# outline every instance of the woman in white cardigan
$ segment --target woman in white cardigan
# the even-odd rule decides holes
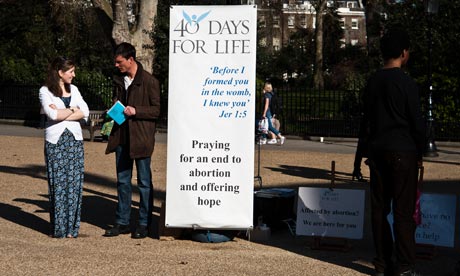
[[[79,234],[82,197],[82,191],[84,175],[84,157],[83,138],[80,120],[88,118],[89,110],[77,87],[71,84],[72,80],[75,76],[75,64],[70,60],[59,56],[50,64],[45,84],[40,88],[39,95],[41,106],[48,119],[45,132],[45,157],[49,189],[50,213],[51,231],[50,236],[57,238],[76,238]]]

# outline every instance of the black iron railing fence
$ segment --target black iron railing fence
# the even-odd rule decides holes
[[[5,119],[18,119],[32,122],[39,119],[40,106],[38,94],[39,94],[40,85],[1,83],[0,86],[0,118]],[[88,82],[78,85],[78,87],[82,95],[93,110],[105,110],[111,102],[112,85],[108,80],[103,82]]]
[[[41,85],[18,84],[12,83],[0,83],[0,119],[23,120],[25,125],[33,126],[38,125],[40,114],[39,90]],[[108,79],[88,80],[79,81],[75,83],[91,110],[106,110],[112,105],[112,96],[113,90],[112,81],[109,77]],[[167,97],[162,97],[162,113],[159,121],[160,125],[166,127],[167,109]],[[164,90],[162,88],[162,94],[165,94]]]
[[[288,134],[293,134],[306,137],[311,136],[338,137],[357,137],[359,128],[360,114],[359,92],[350,90],[320,90],[282,87],[275,90],[283,105],[283,111],[279,115],[279,119],[281,123],[281,132]],[[258,92],[257,96],[258,100],[261,103],[257,110],[259,116],[261,114],[262,104],[262,92]]]
[[[305,137],[312,136],[335,137],[357,137],[361,118],[361,96],[359,90],[317,90],[309,88],[292,88],[288,86],[281,86],[274,90],[282,100],[284,105],[283,113],[279,117],[281,124],[281,132]],[[437,91],[433,94],[434,110],[436,117],[434,125],[435,136],[436,140],[449,141],[460,141],[460,98],[456,95],[456,91]],[[259,104],[256,109],[260,117],[262,105],[262,87],[257,89],[257,100]],[[421,95],[422,113],[426,114],[426,94],[421,90]]]
[[[283,104],[283,110],[279,117],[281,124],[281,133],[288,135],[294,135],[304,137],[314,136],[333,137],[358,137],[359,123],[361,116],[359,91],[353,90],[317,90],[305,88],[295,88],[287,86],[274,88]],[[4,83],[0,83],[0,119],[13,119],[24,120],[27,125],[38,125],[40,107],[38,97],[39,85],[31,85]],[[460,141],[460,116],[456,107],[460,106],[459,98],[447,92],[436,93],[433,99],[439,110],[443,108],[445,114],[451,114],[435,120],[435,132],[436,140],[451,141]],[[112,94],[112,83],[109,79],[94,81],[81,81],[76,84],[89,106],[93,110],[105,110],[110,106]],[[167,127],[168,102],[167,91],[162,87],[162,112],[159,124],[163,127]],[[256,118],[260,117],[262,106],[262,87],[256,87]],[[422,104],[424,99],[422,94]]]
[[[0,118],[5,119],[11,119],[34,120],[38,119],[39,109],[40,105],[39,104],[38,94],[39,86],[35,85],[13,84],[0,84]]]

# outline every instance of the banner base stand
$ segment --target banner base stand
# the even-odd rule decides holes
[[[257,164],[258,162],[257,171],[257,176],[254,177],[254,179],[259,185],[259,189],[262,189],[262,178],[260,175],[260,158],[261,146],[260,142],[259,142],[262,136],[260,132],[257,132],[256,135],[256,141],[258,146],[256,147],[258,148],[257,153],[258,158]]]
[[[262,189],[262,177],[260,176],[255,176],[254,179],[255,182],[259,184],[259,189]]]
[[[311,247],[312,249],[317,250],[324,250],[335,251],[348,252],[352,247],[350,243],[350,240],[345,238],[325,237],[314,237],[313,241],[313,245]]]
[[[437,254],[437,247],[433,245],[429,244],[416,244],[416,258],[419,259],[432,260]]]

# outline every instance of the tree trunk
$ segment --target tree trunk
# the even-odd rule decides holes
[[[315,56],[315,65],[314,78],[313,80],[315,89],[324,89],[323,62],[323,20],[327,2],[326,0],[320,0],[316,9],[316,24],[315,43],[316,47]]]
[[[153,42],[150,37],[150,32],[152,32],[154,28],[154,19],[157,13],[158,0],[141,0],[139,7],[140,12],[137,24],[138,23],[136,31],[132,34],[131,44],[135,46],[137,54],[138,61],[142,63],[146,71],[152,72],[153,68],[153,63],[155,54],[153,46]]]
[[[117,45],[123,42],[127,42],[131,43],[131,36],[129,30],[126,0],[112,0],[113,17],[113,21],[112,36],[114,40]]]
[[[157,8],[158,0],[137,0],[139,7],[139,13],[136,19],[136,24],[134,31],[130,31],[128,22],[127,5],[126,0],[112,0],[112,4],[111,8],[108,0],[92,0],[93,5],[106,13],[109,18],[113,18],[112,31],[111,31],[113,40],[116,45],[122,42],[127,42],[132,44],[136,49],[137,60],[141,63],[146,71],[152,72],[153,61],[155,55],[149,33],[153,30],[155,17],[157,12]]]
[[[381,0],[368,0],[364,2],[365,4],[366,25],[367,37],[367,43],[368,61],[369,71],[373,71],[377,69],[381,66],[380,51],[379,41],[382,33],[383,25],[381,21],[381,15],[383,11]]]

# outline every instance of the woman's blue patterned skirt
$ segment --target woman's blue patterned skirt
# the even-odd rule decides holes
[[[56,238],[71,237],[77,237],[79,232],[82,200],[82,190],[84,178],[84,152],[83,141],[76,140],[70,131],[66,129],[59,139],[57,144],[53,144],[45,141],[45,156],[48,178],[50,209],[51,235]]]

